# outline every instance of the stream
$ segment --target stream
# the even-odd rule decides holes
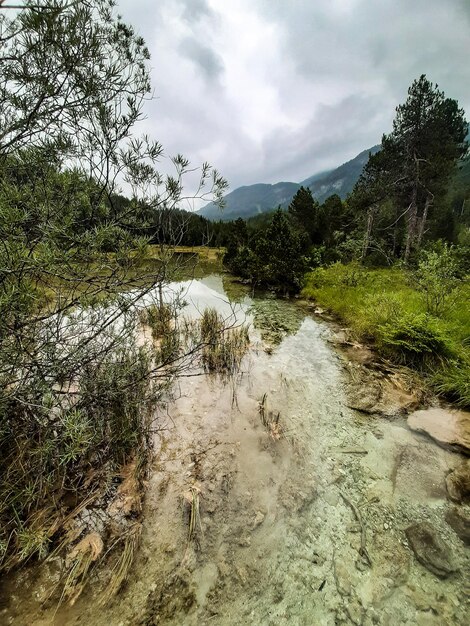
[[[156,454],[149,478],[141,543],[127,583],[108,607],[98,606],[93,582],[73,607],[42,604],[42,579],[20,574],[10,586],[10,603],[0,614],[0,624],[28,625],[139,626],[161,625],[188,626],[282,625],[303,626],[354,624],[441,626],[469,623],[468,548],[445,520],[453,506],[446,493],[445,476],[465,458],[408,428],[404,413],[387,417],[350,408],[348,357],[330,341],[335,330],[301,303],[266,296],[250,299],[245,288],[232,284],[226,276],[214,274],[184,285],[188,314],[193,315],[211,305],[223,314],[250,323],[250,348],[236,381],[226,383],[210,375],[181,378],[174,401],[158,416],[159,430],[155,437]],[[417,548],[407,529],[418,523],[428,523],[443,553],[436,556],[436,545],[426,536]],[[199,520],[191,540],[188,535],[191,496],[198,499]],[[263,424],[259,408],[263,398],[267,425]]]

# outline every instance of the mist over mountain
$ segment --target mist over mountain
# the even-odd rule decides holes
[[[266,184],[260,183],[237,188],[225,196],[226,205],[223,212],[215,205],[211,203],[200,209],[199,214],[209,219],[214,220],[230,221],[239,217],[246,219],[273,209],[279,206],[286,208],[301,185],[311,189],[314,197],[321,202],[333,194],[337,194],[343,199],[351,192],[364,167],[368,160],[370,153],[375,154],[381,147],[377,145],[365,150],[349,161],[332,170],[315,174],[299,183],[289,182],[281,182],[274,184]]]
[[[301,182],[302,186],[310,188],[314,197],[319,201],[322,202],[328,197],[334,194],[339,195],[343,200],[351,192],[363,169],[369,158],[369,154],[374,154],[380,150],[380,145],[376,145],[369,149],[363,151],[354,158],[331,171],[310,177]]]
[[[239,217],[246,219],[273,209],[279,206],[286,208],[299,188],[301,184],[290,182],[280,182],[275,184],[262,184],[262,183],[239,187],[226,195],[225,200],[226,204],[222,213],[214,203],[210,203],[199,211],[199,214],[209,219],[214,220],[230,221]]]

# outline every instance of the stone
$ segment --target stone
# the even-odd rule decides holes
[[[371,538],[370,552],[374,555],[371,573],[371,603],[376,608],[382,607],[385,600],[395,592],[396,588],[406,583],[409,577],[410,561],[409,551],[402,546],[391,533],[383,533],[377,532]]]
[[[335,507],[338,505],[339,501],[339,497],[338,493],[335,492],[330,490],[325,493],[323,498],[330,506]]]
[[[433,527],[427,522],[419,522],[408,527],[405,531],[410,545],[418,561],[432,573],[441,578],[446,578],[458,569],[454,561],[450,546],[439,537]]]
[[[259,527],[263,522],[265,518],[265,514],[262,512],[261,511],[257,511],[255,518],[253,522],[252,527],[253,530]]]
[[[440,408],[433,408],[429,409],[416,411],[408,417],[408,425],[412,430],[425,433],[442,446],[470,453],[470,412],[459,410],[451,410]]]
[[[470,459],[466,459],[456,468],[446,476],[446,485],[449,498],[454,501],[460,503],[468,499],[470,495]]]
[[[366,373],[362,371],[357,381],[348,386],[348,407],[370,414],[378,414],[393,418],[400,416],[416,408],[419,404],[419,390],[407,390],[400,380],[398,376],[399,375],[384,377],[376,372],[370,372]]]
[[[445,518],[447,522],[459,537],[465,544],[470,545],[470,516],[464,511],[455,507],[453,507],[447,511]]]
[[[353,599],[352,601],[347,604],[346,609],[348,615],[352,623],[359,626],[363,623],[364,615],[363,610],[357,599]]]
[[[347,596],[351,594],[352,586],[351,575],[348,567],[342,560],[337,560],[334,564],[334,575],[338,592],[343,596]]]

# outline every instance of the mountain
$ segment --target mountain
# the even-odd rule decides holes
[[[239,217],[246,219],[253,216],[273,209],[279,206],[286,208],[289,204],[296,192],[300,187],[299,183],[285,182],[281,182],[274,184],[261,184],[263,183],[240,187],[229,193],[225,197],[226,204],[222,213],[217,206],[211,203],[202,208],[199,212],[202,216],[212,220],[230,221]]]
[[[322,175],[315,175],[301,182],[301,185],[306,186],[310,188],[314,197],[320,202],[322,202],[331,195],[338,194],[343,200],[351,192],[363,169],[369,158],[369,154],[374,154],[380,150],[380,145],[376,145],[371,148],[360,153],[356,157],[333,170]]]
[[[245,219],[274,209],[280,206],[286,208],[301,185],[310,187],[315,198],[321,202],[331,195],[336,193],[343,199],[351,192],[367,161],[370,153],[376,153],[381,146],[375,146],[360,153],[353,159],[332,170],[315,174],[300,183],[286,182],[280,182],[273,185],[269,184],[257,184],[240,187],[229,193],[225,197],[226,205],[222,214],[215,204],[211,203],[200,209],[199,214],[211,220],[229,221],[241,217]]]

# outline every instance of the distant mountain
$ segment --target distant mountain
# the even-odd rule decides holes
[[[248,186],[239,187],[225,196],[226,205],[222,213],[212,202],[201,209],[199,213],[208,219],[215,220],[229,221],[241,217],[245,219],[274,209],[280,206],[286,208],[301,185],[310,187],[315,198],[321,202],[331,195],[336,193],[343,199],[351,192],[367,161],[370,153],[376,153],[381,146],[375,146],[362,152],[353,159],[333,170],[319,173],[305,179],[302,183],[282,182],[273,185],[269,184],[256,184]]]
[[[211,203],[202,208],[199,212],[202,216],[212,220],[230,221],[239,217],[246,219],[253,216],[273,209],[279,206],[286,208],[289,204],[296,192],[300,187],[299,183],[285,182],[280,182],[273,185],[269,184],[257,184],[240,187],[229,193],[225,197],[226,204],[222,213],[217,206]]]
[[[371,148],[360,153],[353,159],[347,162],[335,169],[322,175],[315,175],[301,182],[301,184],[310,188],[314,197],[320,202],[322,202],[331,195],[338,194],[343,200],[351,192],[363,169],[369,158],[369,154],[374,154],[380,150],[380,145],[376,145]]]

